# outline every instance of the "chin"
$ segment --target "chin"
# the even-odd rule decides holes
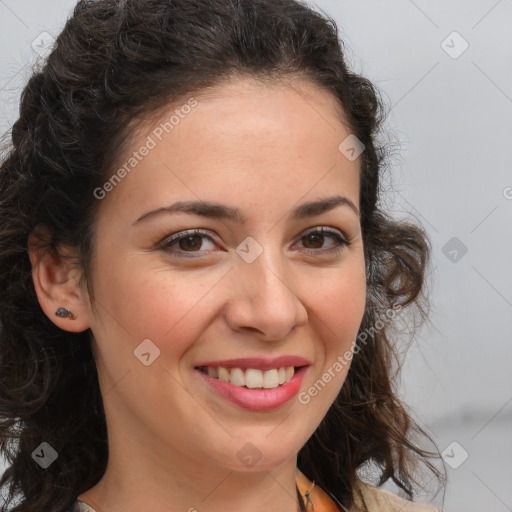
[[[282,446],[276,447],[273,442],[265,441],[258,442],[257,440],[251,441],[249,440],[242,444],[240,448],[235,448],[235,458],[228,461],[225,458],[226,453],[224,452],[224,465],[231,470],[237,471],[252,472],[267,471],[275,469],[289,462],[291,458],[295,459],[300,448],[295,446],[286,448]]]

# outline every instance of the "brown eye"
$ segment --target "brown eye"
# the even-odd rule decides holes
[[[341,236],[341,232],[337,230],[323,228],[311,230],[301,237],[300,241],[305,245],[307,253],[318,256],[337,253],[341,251],[343,247],[350,245],[350,240]],[[200,250],[203,245],[203,242],[208,241],[214,242],[210,236],[200,230],[195,230],[188,232],[183,232],[173,235],[166,241],[161,244],[160,249],[171,255],[179,257],[200,257],[203,253],[208,251]],[[327,238],[335,241],[332,247],[322,249]]]
[[[208,251],[200,250],[204,243],[209,240],[213,243],[213,239],[211,237],[199,230],[193,230],[195,231],[183,232],[174,235],[160,245],[160,249],[174,256],[194,257],[199,256],[203,253]],[[175,246],[179,247],[177,249],[173,248]]]
[[[313,247],[309,247],[312,248],[320,248],[323,244],[323,242],[324,236],[316,233],[312,233],[303,237],[302,240],[307,240],[308,242],[313,244]]]
[[[202,244],[202,238],[198,235],[191,235],[178,239],[178,246],[182,249],[187,251],[190,250],[196,250],[200,248]]]
[[[342,236],[339,231],[324,228],[316,229],[311,230],[301,238],[301,242],[307,245],[306,252],[316,255],[322,255],[340,252],[343,247],[350,245],[350,241]],[[325,249],[322,249],[325,240],[330,238],[334,239],[335,243],[333,247]]]

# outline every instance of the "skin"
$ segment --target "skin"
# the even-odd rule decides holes
[[[195,96],[199,104],[173,128],[101,202],[96,225],[93,276],[95,309],[84,287],[79,285],[80,270],[64,259],[30,249],[34,283],[43,311],[62,329],[77,332],[90,328],[109,433],[109,463],[103,479],[79,497],[100,512],[153,511],[298,511],[295,489],[297,454],[316,429],[341,388],[350,367],[347,363],[307,405],[294,399],[273,411],[248,411],[225,400],[204,383],[193,368],[198,362],[241,357],[299,355],[311,362],[300,391],[308,390],[352,345],[363,316],[367,288],[359,214],[345,205],[311,218],[292,220],[286,216],[298,204],[337,194],[347,197],[359,208],[359,159],[350,162],[337,147],[351,132],[340,120],[337,101],[330,93],[303,79],[265,84],[238,77]],[[183,213],[164,215],[131,226],[142,213],[179,201],[201,199],[240,208],[248,220],[243,224],[227,219],[211,219]],[[119,164],[145,143],[147,135],[178,106],[163,109],[159,120],[140,124]],[[328,234],[316,241],[303,235],[308,228],[332,227],[349,237],[352,243],[329,255],[324,250],[338,246],[335,238]],[[166,250],[157,249],[158,242],[170,235],[197,228],[204,229],[209,237],[193,239],[188,250],[186,240]],[[264,251],[250,265],[239,256],[235,249],[250,235]],[[147,367],[133,353],[144,339],[151,339],[161,354]],[[261,458],[250,468],[236,454],[248,441],[256,447]],[[77,319],[59,318],[53,313],[60,305],[72,311]],[[196,258],[172,256],[171,251],[195,254]]]

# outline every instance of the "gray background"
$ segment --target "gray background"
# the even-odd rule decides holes
[[[324,0],[313,3],[337,21],[351,67],[371,79],[379,87],[390,109],[387,126],[396,155],[392,161],[392,187],[386,203],[397,217],[413,216],[424,224],[433,242],[433,260],[429,279],[433,306],[429,323],[417,335],[405,359],[400,391],[417,420],[432,434],[445,457],[448,482],[444,511],[512,511],[512,373],[509,366],[512,359],[512,230],[512,174],[509,167],[512,160],[512,0],[433,1],[407,0]],[[20,90],[51,36],[57,36],[74,5],[74,0],[0,0],[0,132],[5,132],[16,117]]]

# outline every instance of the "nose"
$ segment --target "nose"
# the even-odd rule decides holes
[[[276,341],[285,339],[294,328],[307,322],[307,312],[300,298],[293,287],[293,278],[291,269],[282,264],[276,263],[276,259],[267,258],[265,250],[252,264],[240,260],[233,274],[234,287],[235,291],[232,300],[227,304],[226,319],[231,329],[236,332],[248,331],[257,333],[262,340],[269,341]]]

